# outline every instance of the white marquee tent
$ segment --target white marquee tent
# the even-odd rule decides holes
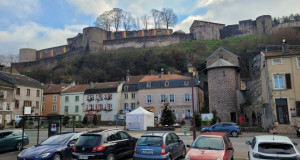
[[[147,130],[147,127],[154,127],[154,113],[150,112],[146,110],[140,106],[140,107],[129,113],[126,113],[126,129],[131,130]]]

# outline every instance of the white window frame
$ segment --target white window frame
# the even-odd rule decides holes
[[[167,102],[167,96],[165,94],[161,94],[163,95],[160,95],[160,102],[162,103]]]
[[[272,59],[272,65],[282,64],[282,58],[275,58],[277,59]],[[275,62],[276,60],[280,62]]]
[[[53,112],[57,112],[57,105],[55,104],[52,105],[52,110]],[[54,111],[54,109],[55,109],[55,110]]]
[[[190,94],[189,93],[185,93],[184,96],[184,102],[190,102],[191,100]]]
[[[124,103],[124,109],[125,111],[128,107],[128,103]]]
[[[130,109],[133,110],[137,109],[136,108],[136,103],[131,103]]]
[[[273,89],[276,90],[281,90],[286,89],[286,85],[285,74],[283,73],[275,73],[272,75],[273,83]],[[279,76],[277,75],[282,75],[283,77],[283,86],[280,86],[276,88],[275,81],[279,81],[278,82],[279,86],[280,85],[280,81],[278,80],[277,79],[277,77],[275,80],[275,76]]]
[[[10,111],[11,109],[10,103],[6,103],[6,107],[5,105],[6,109],[5,107],[6,111]]]
[[[300,57],[296,57],[297,67],[297,69],[300,69]]]
[[[135,93],[131,93],[131,98],[134,99],[136,98]]]
[[[125,93],[124,98],[127,99],[128,99],[128,93]]]
[[[146,95],[146,102],[148,103],[152,103],[153,97],[152,99],[152,95]]]
[[[57,95],[53,95],[53,102],[57,102]]]
[[[175,102],[176,101],[175,98],[175,94],[170,94],[169,97],[169,102]],[[173,95],[173,99],[171,98]]]

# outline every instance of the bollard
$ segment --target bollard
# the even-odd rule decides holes
[[[186,135],[186,125],[184,128],[184,135]]]

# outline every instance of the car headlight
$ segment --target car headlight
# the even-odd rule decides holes
[[[190,160],[190,158],[187,154],[185,157],[185,160]]]
[[[49,153],[42,153],[44,154],[40,154],[35,157],[37,158],[45,158],[49,156],[51,154]]]
[[[215,160],[222,160],[224,159],[220,157]]]

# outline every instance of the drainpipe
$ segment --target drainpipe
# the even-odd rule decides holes
[[[272,116],[273,114],[272,119],[272,125],[274,121],[274,116],[273,112],[274,108],[273,110],[272,97],[271,90],[269,82],[270,82],[269,79],[269,74],[267,61],[266,57],[264,61],[265,65],[266,79],[267,88],[268,92],[269,104],[269,106],[272,110]]]

